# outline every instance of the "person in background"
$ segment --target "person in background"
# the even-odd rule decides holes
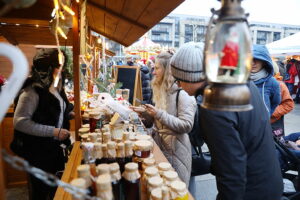
[[[281,100],[280,93],[280,88],[279,84],[273,76],[274,71],[271,57],[266,47],[262,45],[254,45],[253,48],[253,58],[251,71],[250,78],[255,84],[258,88],[263,99],[263,103],[269,113],[270,118],[276,107],[280,104]]]
[[[298,81],[296,96],[294,100],[296,104],[299,104],[300,102],[300,61],[296,61],[296,64],[295,64],[298,76],[298,80],[299,82]]]
[[[295,59],[291,59],[288,63],[286,67],[286,72],[285,74],[284,81],[288,88],[291,96],[293,95],[294,86],[295,82],[295,78],[297,75],[298,74],[295,63],[296,63],[296,60]]]
[[[142,87],[143,102],[147,104],[152,104],[152,96],[151,81],[151,77],[150,79],[151,73],[149,69],[145,64],[145,60],[143,60],[143,62],[140,66],[141,75]]]
[[[58,49],[39,49],[33,60],[33,65],[31,71],[31,75],[26,81],[19,95],[15,101],[15,110],[13,122],[14,124],[14,141],[17,137],[19,142],[17,147],[22,150],[22,157],[27,160],[30,164],[47,172],[54,174],[59,171],[64,170],[64,166],[66,161],[66,157],[63,147],[70,145],[70,133],[68,130],[70,126],[69,121],[74,114],[72,111],[73,107],[68,101],[63,87],[64,81],[64,74],[62,77],[59,69],[61,66],[58,60]],[[32,175],[29,175],[29,183],[31,187],[32,197],[33,200],[44,200],[53,198],[57,187],[51,187]],[[11,149],[16,153],[16,143],[11,143]],[[54,86],[54,79],[59,78],[57,87]]]
[[[274,74],[275,72],[274,78],[278,81],[280,85],[281,101],[279,105],[276,108],[271,117],[271,124],[273,131],[274,134],[277,135],[285,135],[284,130],[284,115],[290,112],[294,109],[294,102],[291,96],[287,87],[283,81],[282,82],[283,78],[284,77],[280,76],[279,68],[276,68],[277,63],[273,63],[274,69]]]
[[[188,134],[192,130],[194,122],[194,117],[196,110],[196,102],[194,98],[189,96],[186,92],[183,91],[179,92],[179,88],[171,74],[171,70],[169,65],[172,54],[168,52],[163,52],[156,56],[154,72],[153,70],[154,78],[152,81],[153,97],[154,106],[147,104],[143,107],[132,107],[132,109],[140,114],[142,118],[145,118],[144,123],[146,127],[151,127],[154,123],[153,130],[154,139],[172,166],[178,174],[181,180],[185,182],[188,188],[191,172],[191,166],[192,162],[191,153],[191,145]],[[178,93],[178,102],[176,101],[177,97]]]
[[[218,191],[217,200],[280,200],[283,192],[283,185],[281,172],[275,149],[274,142],[271,133],[271,127],[269,121],[270,117],[265,107],[260,94],[253,82],[248,83],[251,95],[250,103],[253,105],[253,109],[249,111],[239,112],[230,112],[209,110],[201,107],[199,117],[200,124],[203,137],[210,151],[212,160],[211,167],[212,174],[216,176],[217,187]],[[204,78],[203,63],[203,45],[191,42],[183,45],[171,59],[171,64],[172,74],[179,84],[189,95],[194,95],[197,99],[201,99],[207,82]],[[184,61],[197,59],[201,58],[202,63],[192,64],[188,64]]]

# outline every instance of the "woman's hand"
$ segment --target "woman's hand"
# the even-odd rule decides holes
[[[140,107],[130,106],[129,108],[135,112],[140,113],[138,114],[146,112],[146,109],[144,107]]]
[[[153,106],[149,104],[145,104],[145,108],[148,114],[153,117],[156,115],[158,110],[156,110],[158,109]]]
[[[70,137],[70,132],[66,129],[55,128],[54,131],[54,135],[57,139],[58,137],[58,140],[62,141]]]

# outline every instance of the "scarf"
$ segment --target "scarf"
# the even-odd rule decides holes
[[[259,71],[254,73],[251,72],[250,77],[251,80],[255,81],[259,80],[268,76],[268,73],[265,68],[263,68]]]

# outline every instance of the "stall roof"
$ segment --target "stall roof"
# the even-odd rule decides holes
[[[86,13],[90,28],[96,32],[125,46],[129,46],[139,38],[185,0],[163,0],[165,1],[157,0],[88,0],[87,3],[87,13]],[[55,44],[55,39],[49,31],[49,22],[51,17],[51,13],[53,9],[53,2],[50,0],[37,0],[37,2],[31,7],[24,9],[13,10],[4,16],[0,17],[0,23],[7,23],[6,25],[0,24],[0,34],[7,38],[12,43],[19,44],[36,44],[51,45]],[[68,41],[61,40],[61,43],[69,45],[72,43],[72,35],[70,30],[68,36]],[[20,24],[20,26],[16,26],[15,24]],[[39,27],[34,26],[39,24]]]

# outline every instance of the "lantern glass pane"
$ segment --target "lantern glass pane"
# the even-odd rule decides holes
[[[207,77],[210,82],[221,83],[237,84],[241,83],[246,83],[250,74],[252,58],[251,50],[252,46],[250,33],[247,25],[245,22],[227,21],[221,21],[212,29],[208,43],[208,47],[206,53],[206,73]]]

